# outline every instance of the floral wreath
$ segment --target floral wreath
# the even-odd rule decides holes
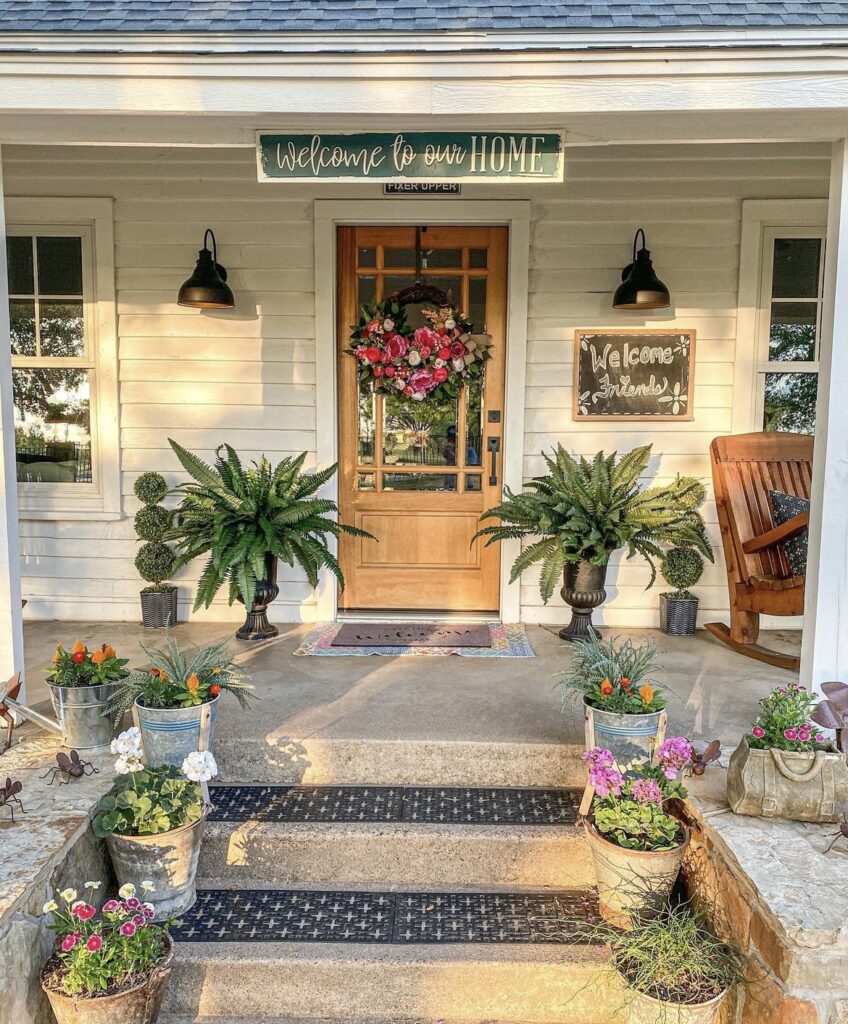
[[[357,359],[360,382],[376,391],[394,392],[413,401],[421,401],[430,397],[436,400],[455,398],[463,384],[483,375],[484,361],[490,357],[479,336],[472,336],[473,324],[453,306],[425,307],[420,311],[428,323],[413,331],[399,302],[390,301],[363,306],[359,324],[351,329],[351,352]]]

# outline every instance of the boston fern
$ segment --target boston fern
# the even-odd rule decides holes
[[[638,552],[650,563],[652,585],[657,575],[653,560],[663,558],[662,544],[698,549],[712,561],[712,550],[698,509],[705,496],[704,488],[695,478],[678,476],[671,484],[641,490],[638,481],[647,468],[652,446],[641,446],[621,456],[599,452],[591,461],[581,457],[576,460],[559,444],[551,456],[543,454],[550,472],[529,482],[520,495],[505,488],[506,501],[482,514],[481,519],[498,518],[501,523],[482,528],[476,536],[488,536],[487,545],[511,538],[540,537],[521,552],[512,566],[511,583],[530,565],[541,561],[540,594],[547,603],[561,577],[565,564],[586,560],[597,566],[606,565],[613,551],[626,547],[628,559]]]
[[[253,604],[257,582],[267,575],[266,556],[271,555],[289,565],[300,564],[313,588],[317,586],[319,569],[328,567],[343,588],[344,580],[339,564],[328,547],[328,536],[338,537],[341,532],[370,538],[370,534],[327,517],[339,511],[334,501],[314,496],[336,470],[335,465],[313,473],[300,472],[307,454],[285,458],[275,467],[264,457],[245,470],[236,453],[228,444],[218,447],[214,469],[169,438],[171,446],[182,465],[195,482],[179,486],[184,498],[174,513],[174,524],[167,537],[175,543],[179,567],[206,553],[209,557],[199,581],[194,608],[209,607],[219,588],[228,583],[230,605],[240,596],[248,609]]]

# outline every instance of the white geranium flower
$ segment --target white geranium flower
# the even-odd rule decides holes
[[[407,360],[410,366],[418,366],[421,362],[421,354],[415,349],[411,349],[407,355]]]
[[[449,318],[445,320],[444,325],[446,329],[451,330],[456,326],[456,322],[453,318]]]
[[[67,888],[60,893],[62,900],[71,905],[78,898],[78,894],[76,890],[72,888]]]
[[[387,318],[383,322],[383,328],[386,332],[394,330],[395,325],[393,320]]]
[[[466,365],[464,358],[460,357],[452,360],[452,366],[455,371],[460,372],[464,370]]]
[[[58,904],[54,900],[50,900],[45,902],[42,909],[42,914],[47,914],[52,913],[58,910]]]
[[[134,726],[129,729],[119,734],[112,742],[110,748],[112,753],[125,757],[133,755],[141,757],[142,751],[142,740],[140,730]]]
[[[123,900],[134,898],[136,895],[136,887],[131,883],[126,883],[121,886],[118,892],[119,897]]]
[[[182,763],[182,771],[188,779],[196,783],[207,782],[218,774],[218,769],[214,757],[209,750],[203,751],[193,751],[189,753]]]

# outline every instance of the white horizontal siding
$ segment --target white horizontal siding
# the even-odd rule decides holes
[[[316,195],[362,195],[363,188],[258,185],[253,155],[245,151],[64,149],[45,164],[42,152],[24,147],[3,147],[6,187],[9,195],[114,197],[124,519],[118,522],[22,522],[23,590],[31,617],[136,619],[138,615],[133,483],[144,470],[159,469],[173,485],[186,478],[166,442],[170,436],[211,461],[215,446],[226,441],[250,459],[265,451],[270,458],[315,449],[315,311],[312,207]],[[830,160],[825,146],[747,145],[580,148],[568,152],[563,186],[463,187],[470,198],[532,198],[532,215],[524,465],[527,477],[544,471],[540,451],[559,443],[584,454],[654,443],[649,473],[662,481],[689,472],[709,482],[708,444],[714,435],[731,430],[734,362],[737,348],[736,313],[742,199],[826,196]],[[694,422],[672,424],[575,422],[571,417],[573,332],[577,327],[672,326],[698,331]],[[612,312],[610,301],[637,226],[645,228],[658,273],[672,290],[674,319]],[[203,312],[176,307],[176,290],[190,272],[206,226],[214,227],[238,306],[233,311]],[[657,590],[645,591],[650,572],[642,563],[615,558],[610,569],[603,620],[614,625],[656,625]],[[278,619],[313,618],[315,601],[299,571],[280,567],[281,595],[271,608]],[[566,614],[558,595],[543,607],[534,573],[521,582],[524,619],[560,623]],[[698,590],[706,619],[726,615],[725,575],[720,561],[706,570]],[[181,614],[188,615],[200,564],[186,568],[180,577]],[[203,616],[236,620],[241,613],[221,601]],[[715,508],[709,503],[704,514],[718,551]]]

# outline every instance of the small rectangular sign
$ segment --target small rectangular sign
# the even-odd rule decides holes
[[[257,160],[259,181],[284,180],[295,182],[369,180],[461,183],[480,181],[521,182],[557,182],[563,180],[563,139],[560,133],[478,132],[387,132],[280,134],[259,131],[257,135]]]
[[[461,185],[456,183],[432,182],[393,182],[384,184],[383,189],[385,195],[461,195]]]
[[[574,418],[615,419],[693,420],[695,331],[691,330],[634,329],[628,330],[587,329],[575,331],[574,368]]]

